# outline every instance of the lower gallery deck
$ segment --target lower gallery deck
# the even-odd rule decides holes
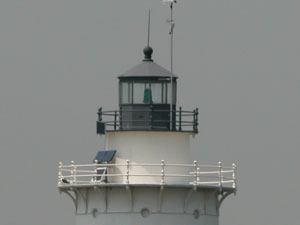
[[[219,208],[222,202],[228,195],[234,192],[234,188],[223,188],[221,193],[219,188],[213,187],[195,187],[192,185],[167,185],[163,186],[159,185],[107,185],[103,186],[63,186],[59,190],[69,195],[73,200],[75,206],[76,218],[76,224],[81,225],[86,224],[88,220],[90,224],[112,225],[115,224],[160,224],[181,225],[186,224],[190,225],[195,224],[203,224],[218,225]]]
[[[236,167],[234,163],[231,167],[224,167],[220,161],[216,166],[208,165],[199,165],[196,160],[191,164],[179,164],[167,163],[163,160],[159,163],[154,164],[136,163],[132,163],[128,160],[122,164],[112,163],[75,164],[73,161],[70,165],[64,165],[60,162],[58,176],[58,190],[70,196],[73,201],[75,207],[76,221],[77,225],[93,224],[110,225],[131,224],[160,225],[164,224],[177,225],[194,225],[192,224],[214,225],[218,225],[219,210],[221,203],[227,196],[236,191]]]

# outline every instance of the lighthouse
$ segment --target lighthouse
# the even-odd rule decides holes
[[[143,51],[143,59],[137,65],[118,76],[119,88],[119,106],[113,110],[99,108],[97,115],[96,130],[97,134],[105,136],[105,147],[96,152],[94,159],[87,159],[87,164],[76,163],[72,161],[68,164],[60,162],[58,170],[58,182],[57,186],[60,192],[68,195],[72,201],[75,209],[76,225],[128,225],[197,225],[218,225],[220,208],[223,201],[228,195],[236,193],[236,164],[227,166],[219,162],[214,165],[202,165],[198,160],[191,157],[190,141],[198,132],[198,109],[187,109],[177,106],[177,83],[179,78],[155,62],[152,56],[153,50],[148,44]]]

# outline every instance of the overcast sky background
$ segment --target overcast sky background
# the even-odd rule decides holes
[[[59,195],[57,188],[57,166],[59,161],[89,163],[102,147],[104,138],[95,134],[96,111],[101,105],[105,109],[117,109],[118,102],[117,76],[142,61],[147,34],[147,10],[151,8],[151,37],[150,44],[154,50],[153,57],[156,63],[170,69],[168,24],[164,21],[169,17],[169,8],[161,4],[160,0],[0,0],[0,191],[0,223],[4,225],[74,225],[74,205],[66,194]],[[238,166],[238,194],[227,198],[221,208],[220,225],[298,224],[300,220],[299,210],[300,206],[299,182],[300,160],[300,44],[300,0],[179,0],[175,7],[174,73],[180,77],[178,84],[178,105],[188,109],[199,108],[199,134],[192,140],[193,154],[202,164],[222,162],[229,165],[234,161]]]

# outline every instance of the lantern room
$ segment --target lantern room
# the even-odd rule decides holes
[[[180,106],[178,111],[176,108],[177,90],[177,81],[178,77],[173,74],[156,63],[152,59],[153,50],[150,46],[144,47],[144,59],[137,65],[119,76],[119,110],[111,111],[102,111],[101,107],[98,111],[97,134],[104,134],[108,131],[180,131],[178,132],[186,131],[196,133],[198,132],[198,109],[191,111],[183,111]],[[103,117],[110,118],[106,122]]]
[[[144,50],[145,58],[142,62],[130,70],[123,74],[119,76],[119,105],[149,105],[153,104],[157,105],[161,104],[171,104],[176,105],[176,81],[177,77],[173,75],[173,83],[171,80],[172,74],[151,60],[152,48],[147,46]],[[171,82],[173,87],[171,89]]]
[[[147,46],[144,50],[145,57],[141,63],[118,77],[119,79],[119,101],[121,121],[120,125],[122,130],[170,130],[170,124],[171,118],[170,119],[171,104],[174,111],[174,122],[175,124],[176,96],[176,76],[174,76],[168,71],[154,62],[151,57],[153,51],[151,47]]]

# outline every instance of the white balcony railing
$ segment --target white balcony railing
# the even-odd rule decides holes
[[[94,164],[82,164],[76,165],[73,160],[70,165],[64,165],[59,162],[58,175],[58,187],[71,186],[93,186],[97,185],[101,186],[110,185],[151,184],[167,185],[170,184],[176,185],[201,186],[209,186],[218,187],[221,189],[224,187],[229,187],[236,190],[236,174],[237,168],[235,164],[230,167],[224,167],[220,161],[217,166],[209,165],[198,165],[197,161],[195,161],[191,164],[168,164],[163,160],[158,164],[140,164],[132,163],[128,160],[123,164],[100,164],[95,162]]]

